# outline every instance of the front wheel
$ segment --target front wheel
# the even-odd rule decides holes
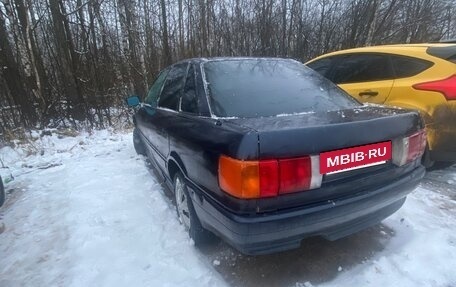
[[[193,240],[197,246],[203,244],[207,242],[211,239],[212,235],[210,232],[203,228],[198,218],[194,209],[193,204],[188,191],[187,186],[181,174],[177,173],[174,178],[174,190],[176,205],[176,209],[178,217],[180,222]]]

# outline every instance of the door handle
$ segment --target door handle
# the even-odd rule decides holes
[[[360,92],[359,95],[359,96],[363,97],[364,96],[372,97],[373,96],[377,96],[378,94],[378,92],[376,91],[362,91],[364,92]]]

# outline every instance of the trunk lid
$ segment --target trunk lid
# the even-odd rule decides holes
[[[259,147],[259,159],[296,157],[306,155],[315,155],[323,152],[391,140],[410,135],[422,128],[422,123],[418,113],[410,110],[387,108],[376,106],[364,106],[358,108],[336,111],[278,116],[274,117],[233,119],[228,121],[234,124],[253,129],[258,133]]]

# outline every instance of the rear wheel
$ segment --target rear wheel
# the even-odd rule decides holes
[[[424,153],[422,157],[422,162],[423,166],[427,169],[429,169],[433,167],[435,163],[431,158],[430,154],[430,150],[429,150],[428,146],[427,146]]]
[[[140,133],[138,129],[136,127],[133,132],[133,142],[135,150],[137,154],[146,156],[146,152],[144,144],[140,136]]]
[[[207,242],[211,239],[212,235],[211,233],[203,228],[198,218],[194,209],[193,204],[188,191],[187,186],[181,174],[177,173],[174,178],[174,191],[176,203],[176,209],[179,220],[195,243],[195,245],[199,245],[203,244]]]

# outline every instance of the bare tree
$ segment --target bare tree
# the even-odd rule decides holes
[[[201,56],[278,56],[291,57],[304,61],[323,53],[344,48],[391,43],[413,43],[456,38],[456,0],[242,0],[49,0],[43,1],[21,0],[0,0],[0,116],[0,133],[21,126],[75,126],[102,127],[117,123],[119,112],[129,122],[128,112],[122,108],[123,98],[130,94],[145,95],[147,88],[162,68],[180,59]]]

